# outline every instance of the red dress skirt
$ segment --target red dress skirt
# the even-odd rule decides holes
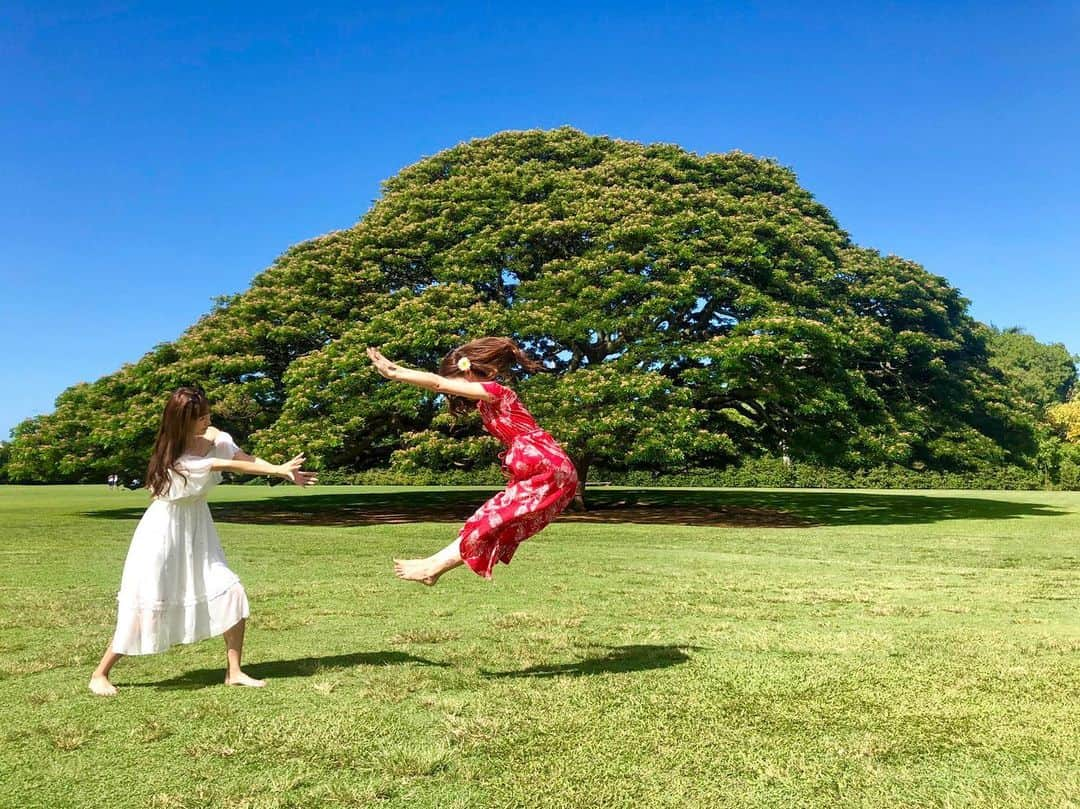
[[[492,402],[479,401],[478,406],[485,428],[507,448],[500,456],[504,471],[510,479],[506,488],[485,502],[466,522],[459,534],[461,556],[473,571],[489,579],[496,562],[509,563],[518,545],[544,528],[564,510],[576,493],[578,482],[576,469],[566,453],[550,434],[540,428],[512,390],[494,382],[484,382],[484,387],[494,398]]]

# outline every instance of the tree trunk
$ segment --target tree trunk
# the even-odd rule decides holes
[[[578,474],[578,484],[576,493],[568,508],[573,511],[578,512],[583,512],[588,510],[584,500],[584,491],[588,473],[592,460],[590,456],[583,456],[571,459],[575,466]]]

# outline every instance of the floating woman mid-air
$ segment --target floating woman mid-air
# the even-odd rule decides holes
[[[528,357],[516,343],[506,338],[487,337],[471,341],[449,352],[441,361],[439,374],[407,369],[387,359],[374,347],[366,351],[377,369],[384,377],[441,393],[448,397],[452,413],[461,414],[474,399],[486,429],[504,445],[503,468],[509,479],[506,488],[488,500],[465,522],[456,539],[442,550],[424,559],[395,560],[395,573],[399,578],[433,585],[443,573],[465,563],[482,577],[490,578],[496,562],[509,563],[519,543],[542,530],[562,512],[577,492],[578,476],[569,456],[550,434],[540,428],[513,391],[494,380],[505,376],[515,365],[528,372],[540,371],[541,365]]]

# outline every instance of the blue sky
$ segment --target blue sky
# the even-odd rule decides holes
[[[918,261],[963,290],[976,317],[1001,326],[1016,325],[1080,354],[1080,55],[1080,4],[1063,2],[749,3],[650,2],[544,3],[525,9],[510,3],[229,3],[187,12],[181,3],[9,2],[0,11],[0,323],[5,349],[0,355],[0,438],[24,417],[51,410],[54,397],[70,384],[107,374],[160,342],[174,339],[221,295],[239,291],[290,244],[355,223],[379,196],[379,183],[410,163],[465,140],[504,130],[571,125],[593,134],[674,143],[700,153],[738,149],[790,165],[858,243]]]

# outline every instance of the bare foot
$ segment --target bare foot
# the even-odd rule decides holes
[[[96,695],[108,697],[117,695],[118,691],[116,687],[110,682],[107,676],[94,674],[91,679],[88,686],[91,692]]]
[[[267,683],[263,680],[254,679],[241,671],[239,674],[226,677],[225,684],[231,686],[239,686],[255,688],[263,688]]]
[[[403,560],[395,559],[394,564],[395,575],[400,579],[410,581],[416,581],[428,586],[433,586],[437,581],[442,571],[435,570],[426,559]]]

